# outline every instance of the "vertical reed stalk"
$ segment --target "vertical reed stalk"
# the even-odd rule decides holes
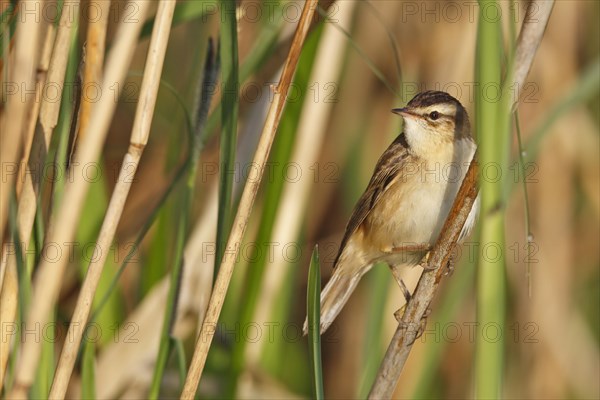
[[[195,395],[205,363],[225,297],[232,275],[240,244],[246,229],[260,183],[262,179],[262,173],[255,179],[248,179],[244,188],[238,209],[227,244],[225,255],[222,262],[209,303],[207,313],[199,336],[197,340],[194,353],[181,396],[182,399],[193,399]],[[277,130],[291,81],[299,59],[302,47],[318,2],[314,0],[307,0],[304,7],[281,77],[279,84],[275,89],[273,100],[258,145],[253,162],[262,170],[267,161],[271,146]]]
[[[310,83],[337,82],[343,69],[343,59],[347,48],[345,36],[339,34],[338,29],[345,29],[349,27],[357,3],[353,2],[339,3],[339,11],[336,15],[337,22],[328,22],[323,25],[322,33],[317,37],[318,30],[312,33],[309,40],[305,45],[294,83],[302,92],[308,92]],[[311,96],[305,96],[301,104],[297,103],[289,105],[282,120],[280,136],[286,134],[285,128],[295,132],[295,136],[289,135],[289,156],[274,160],[283,164],[297,165],[300,171],[310,171],[319,160],[327,132],[327,125],[333,110],[333,103],[328,103],[323,97],[316,100]],[[263,205],[273,209],[271,218],[263,216],[261,221],[271,227],[257,240],[267,242],[292,243],[300,238],[305,220],[305,212],[309,207],[312,192],[315,187],[315,178],[303,173],[296,182],[282,182],[277,196],[278,202],[272,201]],[[253,323],[263,324],[269,322],[268,318],[272,317],[279,302],[278,297],[287,279],[293,268],[285,258],[282,252],[274,252],[273,258],[263,260],[264,266],[254,265],[249,273],[254,279],[249,282],[245,307],[242,312],[241,325]],[[250,368],[258,364],[266,349],[268,340],[261,340],[248,343],[241,341],[239,346],[244,353],[239,361],[239,375],[243,367]],[[311,41],[318,40],[314,50],[310,51]],[[269,186],[269,191],[276,190],[272,182]]]
[[[86,89],[92,85],[100,86],[100,81],[102,73],[102,67],[104,62],[106,34],[111,1],[109,0],[99,0],[97,2],[99,17],[89,21],[86,40],[84,66],[80,107],[78,122],[78,136],[76,140],[81,140],[83,136],[80,135],[87,131],[91,113],[94,104],[92,100],[86,93]]]
[[[41,99],[41,101],[34,101],[28,115],[28,119],[25,133],[23,154],[19,168],[19,174],[17,177],[16,188],[17,198],[20,202],[22,189],[24,184],[27,180],[31,181],[30,172],[28,174],[23,170],[28,167],[28,163],[33,146],[34,138],[41,139],[42,135],[35,136],[35,132],[38,121],[41,105],[44,100],[43,93],[47,80],[48,72],[56,35],[56,27],[49,21],[46,26],[44,43],[41,51],[41,55],[37,70],[36,79],[36,84],[35,99]]]
[[[485,15],[485,7],[492,5],[498,8],[498,4],[493,1],[480,1],[476,71],[480,87],[484,88],[493,85],[500,88],[500,99],[487,98],[485,90],[478,91],[476,95],[476,124],[480,139],[482,167],[482,225],[480,239],[480,256],[477,280],[477,312],[478,332],[476,336],[475,369],[475,394],[477,398],[490,398],[501,397],[504,370],[506,282],[505,260],[503,256],[505,252],[505,205],[511,186],[508,176],[510,156],[511,120],[511,111],[516,110],[519,98],[511,99],[509,93],[514,89],[519,94],[532,64],[538,47],[541,41],[553,7],[553,1],[534,1],[529,4],[524,22],[518,38],[514,57],[509,57],[510,63],[507,67],[507,75],[503,82],[501,76],[501,44],[502,30],[499,20],[493,21]],[[501,179],[494,179],[499,170]],[[536,11],[536,17],[532,18],[532,11]]]
[[[505,96],[502,96],[502,49],[501,45],[502,29],[500,20],[488,18],[484,11],[501,7],[493,0],[482,0],[479,5],[480,13],[478,23],[478,32],[476,58],[476,80],[482,88],[495,87],[499,93],[494,94],[490,91],[478,90],[475,97],[476,123],[482,167],[481,189],[482,193],[481,212],[480,256],[477,273],[477,314],[478,330],[475,347],[475,397],[480,398],[498,398],[501,394],[504,359],[504,342],[506,287],[504,248],[504,204],[503,180],[498,178],[498,174],[506,173],[509,131],[507,130],[508,114],[504,108]]]
[[[24,20],[18,26],[16,31],[14,57],[12,57],[12,64],[7,65],[8,71],[8,82],[12,87],[12,91],[7,97],[6,111],[2,119],[3,124],[0,139],[0,158],[3,168],[16,165],[20,158],[27,113],[31,106],[32,98],[24,96],[23,91],[34,86],[35,82],[35,70],[37,66],[39,33],[42,18],[38,15],[25,14]],[[4,235],[8,214],[8,207],[10,196],[13,191],[16,177],[14,174],[10,174],[4,179],[0,182],[0,244],[4,242]],[[42,1],[25,0],[19,5],[24,9],[36,9],[41,10]],[[64,55],[66,61],[68,50]]]
[[[222,77],[223,89],[221,115],[222,119],[222,129],[220,145],[219,180],[219,201],[217,227],[215,270],[214,276],[218,275],[218,269],[223,257],[225,243],[230,232],[233,212],[232,207],[232,202],[235,156],[237,137],[237,125],[239,101],[239,80],[237,25],[236,14],[236,0],[222,0],[221,5],[221,20],[220,61],[222,68]]]
[[[320,304],[321,282],[320,276],[321,272],[320,266],[318,246],[315,246],[311,259],[309,269],[307,297],[308,343],[313,385],[313,394],[315,399],[319,400],[324,399],[323,377],[321,353],[320,316]]]

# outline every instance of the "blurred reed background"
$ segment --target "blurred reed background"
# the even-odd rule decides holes
[[[495,96],[477,81],[476,46],[491,46],[499,53],[504,73],[529,2],[501,2],[489,10],[489,18],[501,17],[502,40],[488,43],[478,30],[480,6],[473,2],[324,1],[306,42],[240,253],[199,389],[201,398],[296,398],[313,396],[307,339],[300,334],[306,310],[308,265],[314,244],[319,244],[322,281],[326,283],[345,225],[372,172],[376,159],[401,130],[401,120],[389,110],[402,105],[423,89],[446,90],[464,104],[476,128],[476,96]],[[86,329],[66,396],[76,398],[178,397],[215,277],[217,225],[221,242],[227,235],[245,182],[256,178],[257,168],[251,162],[271,98],[270,85],[278,81],[303,2],[214,1],[177,1],[149,137],[120,221],[105,265],[93,302],[90,328]],[[399,398],[462,398],[475,396],[480,372],[475,372],[476,342],[501,342],[503,357],[499,364],[502,398],[599,398],[600,268],[599,236],[600,8],[598,1],[557,1],[531,70],[519,98],[518,119],[523,145],[524,175],[520,166],[515,121],[511,118],[510,155],[498,178],[506,200],[503,246],[481,247],[476,231],[462,246],[454,274],[443,281],[423,336],[417,340],[394,395]],[[82,51],[94,13],[109,3],[85,0],[71,17],[64,91],[47,154],[37,165],[42,174],[32,233],[22,242],[23,228],[17,222],[17,205],[24,193],[25,178],[12,169],[38,139],[19,133],[17,117],[33,126],[40,100],[32,97],[35,79],[45,79],[43,53],[51,54],[61,2],[1,1],[2,133],[2,224],[6,223],[1,279],[2,397],[15,389],[24,344],[37,340],[42,352],[29,391],[30,398],[47,398],[87,268],[129,143],[158,1],[149,3],[145,17],[136,2],[111,1],[106,40],[107,52],[116,46],[118,25],[144,23],[124,82],[99,95],[119,99],[97,163],[83,170],[89,187],[70,247],[59,242],[55,254],[43,241],[62,201],[67,161],[74,140],[71,116],[81,115],[76,86],[82,70]],[[368,273],[330,331],[322,339],[323,380],[326,398],[365,398],[397,323],[392,314],[404,300],[386,267],[379,266]],[[478,263],[480,258],[495,259],[496,248],[503,252],[505,322],[483,328],[478,323]],[[52,260],[67,258],[56,303],[46,323],[27,332],[24,328],[36,286],[31,284],[41,259]],[[209,40],[219,38],[222,63],[206,125],[196,122]],[[25,41],[23,5],[42,10],[38,35]],[[10,103],[25,93],[10,84],[19,81],[20,67],[32,72],[24,109]],[[156,368],[165,317],[173,324],[161,341],[168,354],[163,369]],[[235,69],[235,38],[222,32],[233,27],[238,32],[239,72]],[[224,90],[223,75],[238,82],[238,96]],[[170,287],[178,305],[176,313],[167,307]],[[475,131],[478,143],[495,140],[488,133]],[[522,183],[525,178],[528,191],[528,213]],[[195,147],[199,150],[197,163],[189,161]],[[15,274],[8,267],[12,256],[16,261]],[[182,265],[181,280],[171,272]],[[531,296],[526,273],[531,268]],[[230,192],[230,202],[217,194]]]

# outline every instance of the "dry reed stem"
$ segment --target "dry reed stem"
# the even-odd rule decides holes
[[[407,305],[405,311],[386,353],[373,386],[369,394],[369,399],[388,399],[392,396],[404,365],[412,348],[422,321],[431,302],[437,291],[440,281],[446,272],[445,268],[468,216],[478,192],[477,185],[478,165],[475,156],[472,161],[437,241],[427,261],[421,264],[425,269],[410,300]]]
[[[86,94],[85,88],[92,84],[100,85],[100,81],[104,60],[106,33],[110,8],[110,0],[97,0],[99,17],[89,22],[86,40],[84,66],[81,97],[76,141],[82,138],[81,134],[86,132],[89,122],[91,113],[94,103]]]
[[[31,177],[27,177],[31,172],[28,173],[23,170],[28,167],[28,163],[33,145],[35,131],[40,111],[41,102],[36,99],[42,99],[43,92],[47,81],[47,76],[54,43],[56,36],[56,27],[52,24],[47,24],[47,28],[45,32],[45,39],[39,64],[37,69],[35,99],[29,112],[26,131],[24,141],[24,149],[19,168],[19,175],[17,176],[16,193],[19,203],[23,185],[27,178],[31,181]]]
[[[15,326],[15,322],[17,309],[18,293],[18,276],[15,264],[11,264],[6,272],[6,277],[3,283],[3,289],[0,295],[0,323],[2,328],[3,336],[0,345],[0,390],[3,386],[7,363],[10,352],[14,330],[9,328]]]
[[[154,112],[162,69],[170,32],[175,3],[173,0],[161,0],[158,7],[138,102],[128,151],[124,158],[118,179],[108,207],[96,246],[100,251],[99,256],[92,258],[78,299],[69,328],[67,337],[59,361],[50,393],[50,398],[64,399],[69,381],[77,356],[83,333],[85,329],[95,294],[113,239],[142,154],[147,143]]]
[[[79,13],[80,0],[73,0],[64,2],[58,30],[55,42],[48,72],[47,81],[62,89],[64,85],[65,74],[67,66],[71,41],[71,30],[76,17]],[[47,100],[42,102],[40,109],[40,123],[42,127],[46,141],[46,148],[48,148],[50,139],[53,131],[57,124],[59,115],[62,95],[62,90],[58,90],[57,96],[52,98],[46,96],[42,97]]]
[[[35,213],[36,203],[35,192],[33,187],[32,178],[33,172],[28,164],[31,150],[34,145],[34,135],[41,102],[34,101],[31,108],[28,113],[25,132],[23,154],[18,166],[18,171],[15,188],[18,202],[17,219],[21,241],[23,243],[29,243],[29,239]],[[46,34],[46,39],[43,47],[42,54],[37,70],[37,78],[35,95],[35,99],[41,98],[43,89],[46,83],[46,77],[48,69],[55,36],[55,30],[53,25],[49,25]],[[12,253],[13,248],[9,245],[11,237],[4,244],[2,251],[2,258],[0,262],[0,292],[2,289],[4,276],[10,256],[15,256]],[[32,160],[32,165],[40,165],[40,160]],[[23,187],[27,188],[21,197]],[[42,140],[40,134],[37,139]],[[31,219],[31,223],[26,222]]]
[[[1,160],[3,170],[13,164],[19,172],[24,166],[24,162],[17,163],[20,159],[20,147],[24,147],[24,153],[29,154],[29,129],[28,118],[37,106],[37,102],[23,97],[25,89],[30,87],[35,81],[38,55],[37,53],[39,29],[43,20],[39,15],[31,15],[18,25],[15,40],[15,52],[14,63],[9,71],[10,75],[8,83],[17,84],[16,93],[8,96],[6,112],[5,116],[10,115],[2,131]],[[5,228],[9,195],[17,183],[17,196],[20,191],[19,183],[22,175],[18,172],[17,176],[10,175],[0,183],[0,243],[2,247],[0,266],[0,327],[14,326],[16,316],[18,296],[18,279],[16,267],[16,258],[10,251],[16,249],[9,245],[11,238],[4,240],[3,235]],[[2,388],[12,341],[13,331],[7,332],[6,336],[0,341],[0,388]],[[40,7],[39,2],[28,1],[22,3],[20,7]],[[40,61],[43,67],[45,59]],[[10,60],[5,67],[10,67]],[[51,44],[45,48],[51,48]],[[20,230],[22,237],[24,232]],[[39,85],[36,90],[40,90]]]
[[[255,198],[262,179],[262,173],[255,179],[248,179],[243,191],[237,212],[227,244],[208,307],[207,313],[200,332],[181,396],[182,399],[193,399],[195,395],[214,333],[216,325],[230,281],[242,238],[246,229]],[[318,0],[306,0],[289,53],[284,66],[280,81],[274,92],[273,102],[269,110],[253,161],[262,170],[266,162],[280,121],[286,98],[311,21],[318,4]]]
[[[513,105],[513,110],[516,109],[525,80],[531,68],[536,53],[543,36],[554,5],[554,0],[535,0],[529,3],[521,31],[518,38],[514,64],[513,83],[510,87],[515,89],[518,95]]]
[[[35,71],[39,56],[38,52],[39,30],[42,18],[38,15],[32,14],[25,14],[16,28],[15,39],[14,57],[10,57],[6,66],[8,70],[8,82],[14,91],[8,92],[8,85],[6,92],[6,108],[2,120],[3,126],[0,135],[0,161],[3,171],[10,166],[15,166],[20,159],[27,114],[33,100],[30,96],[24,96],[24,90],[33,87],[35,83]],[[4,244],[4,235],[8,214],[8,203],[13,190],[16,178],[14,174],[8,174],[0,183],[0,244]],[[41,10],[41,2],[37,0],[24,0],[18,6],[30,10],[34,9]]]
[[[334,104],[315,100],[307,95],[304,102],[292,154],[289,161],[291,165],[297,165],[300,171],[309,171],[312,165],[317,161],[322,148],[330,115]],[[270,242],[277,243],[291,243],[299,238],[305,216],[304,212],[315,184],[313,177],[303,173],[299,180],[285,183],[277,213]],[[346,46],[346,37],[340,33],[332,23],[326,23],[320,40],[313,69],[308,82],[337,82],[341,73]],[[282,252],[273,252],[274,258],[266,267],[262,287],[252,321],[262,325],[263,320],[271,315],[286,276],[290,270]],[[348,31],[357,2],[339,2],[335,23]],[[247,365],[257,365],[267,340],[249,342],[246,351]]]
[[[97,161],[117,104],[109,94],[112,85],[122,85],[136,45],[146,12],[151,2],[140,0],[132,0],[138,11],[136,23],[120,23],[112,49],[108,57],[102,87],[104,94],[96,104],[87,132],[80,144],[69,172],[71,179],[65,185],[63,200],[58,209],[57,214],[52,216],[45,243],[51,243],[61,248],[71,241],[75,232],[89,183],[85,178],[84,167]],[[33,296],[25,328],[29,330],[43,329],[56,302],[68,257],[60,257],[56,262],[43,258],[38,266],[33,287]],[[41,350],[41,343],[37,341],[28,341],[23,344],[23,353],[17,367],[15,385],[9,398],[26,397],[28,389],[33,382]],[[61,254],[68,254],[67,248]]]
[[[32,180],[33,173],[28,162],[29,158],[40,108],[40,102],[34,101],[29,111],[24,142],[24,153],[18,166],[18,172],[16,184],[16,191],[18,200],[17,221],[20,242],[23,248],[29,243],[36,211],[37,201],[36,196],[38,186],[34,188]],[[18,282],[16,248],[11,238],[7,238],[2,249],[2,254],[0,264],[0,326],[11,326],[15,323],[18,301]],[[40,63],[37,70],[36,99],[40,99],[45,83],[55,36],[55,30],[53,25],[48,25]],[[0,342],[0,387],[2,387],[4,373],[10,352],[13,332],[8,330],[5,337]],[[33,160],[32,165],[41,165],[41,160]],[[4,276],[8,278],[5,286],[4,282]],[[38,139],[43,142],[39,134]]]

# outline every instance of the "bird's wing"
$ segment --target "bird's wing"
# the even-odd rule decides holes
[[[365,191],[358,201],[355,207],[352,215],[348,223],[337,255],[334,264],[334,269],[337,264],[341,254],[351,236],[362,223],[370,212],[381,198],[383,194],[398,177],[410,153],[410,149],[404,134],[402,132],[386,150],[382,155],[378,161],[371,179]]]

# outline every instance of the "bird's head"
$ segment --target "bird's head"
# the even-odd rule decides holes
[[[436,147],[446,144],[451,144],[460,139],[471,139],[470,125],[468,116],[466,111],[459,101],[447,93],[439,91],[426,91],[416,95],[404,108],[395,109],[391,111],[404,117],[404,131],[406,139],[410,146],[428,151],[430,147]]]

